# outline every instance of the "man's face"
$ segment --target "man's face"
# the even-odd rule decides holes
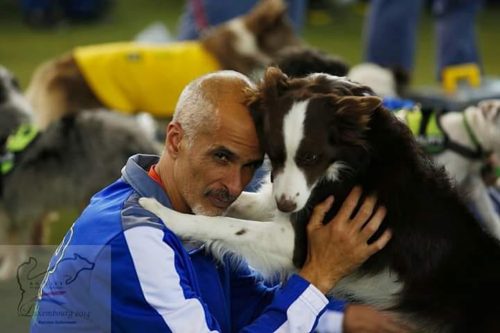
[[[174,170],[174,177],[178,189],[185,202],[195,214],[200,214],[212,216],[221,215],[238,196],[251,179],[256,168],[260,165],[263,156],[259,148],[257,136],[252,120],[247,110],[242,104],[226,100],[218,105],[216,126],[196,136],[190,146],[184,142],[177,158]]]

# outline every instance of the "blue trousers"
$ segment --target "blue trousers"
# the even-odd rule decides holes
[[[421,0],[372,0],[369,15],[365,27],[365,60],[389,67],[398,67],[411,73],[414,65],[414,61],[416,34],[420,13],[425,1]],[[446,66],[470,62],[480,64],[475,33],[475,17],[481,5],[481,0],[432,0],[432,11],[435,18],[435,29],[437,45],[437,73],[439,78],[442,69]]]
[[[214,26],[229,20],[235,17],[247,13],[258,1],[256,0],[186,0],[185,9],[180,22],[178,39],[183,40],[190,40],[198,38],[200,32],[209,27]],[[288,14],[297,33],[299,33],[304,24],[307,2],[307,0],[287,0],[288,10]]]

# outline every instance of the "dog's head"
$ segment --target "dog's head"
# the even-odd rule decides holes
[[[286,6],[283,0],[261,0],[253,10],[247,15],[241,18],[250,33],[255,36],[259,50],[270,57],[274,57],[283,49],[292,45],[297,45],[301,44],[295,33],[288,18]]]
[[[476,113],[475,121],[478,128],[476,135],[480,138],[485,149],[491,150],[498,155],[500,155],[500,99],[491,99],[482,101],[476,106],[472,106],[464,112],[472,112]]]
[[[3,147],[8,136],[12,133],[23,123],[31,122],[32,112],[31,108],[21,92],[19,84],[13,74],[4,67],[0,66],[0,147]]]
[[[202,41],[207,49],[214,53],[225,69],[231,69],[249,74],[253,71],[264,67],[270,64],[280,51],[287,47],[302,44],[294,32],[287,15],[286,6],[282,0],[261,0],[249,13],[231,20],[209,30],[202,37]]]
[[[370,88],[353,83],[345,78],[324,74],[312,74],[304,78],[290,79],[277,68],[269,68],[257,90],[253,92],[249,103],[255,120],[263,150],[268,154],[272,165],[273,193],[279,209],[285,212],[295,212],[304,208],[314,188],[323,181],[336,182],[345,168],[356,168],[364,157],[368,146],[365,135],[373,112],[381,106],[381,99],[374,96]]]

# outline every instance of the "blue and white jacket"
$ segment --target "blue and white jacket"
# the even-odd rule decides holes
[[[245,265],[220,264],[200,248],[189,248],[154,215],[143,209],[137,202],[140,197],[153,197],[169,208],[171,204],[163,189],[148,176],[147,169],[158,161],[157,156],[137,155],[130,158],[123,170],[121,178],[95,195],[88,206],[70,229],[53,256],[41,287],[31,326],[32,333],[83,332],[229,332],[295,332],[302,333],[312,331],[328,302],[324,295],[305,280],[296,275],[292,276],[285,285],[269,288]],[[340,327],[342,317],[337,315],[332,325]]]

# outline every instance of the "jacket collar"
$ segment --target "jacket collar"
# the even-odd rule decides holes
[[[171,202],[167,195],[160,185],[155,182],[148,174],[149,167],[159,162],[159,156],[153,155],[138,154],[130,157],[122,171],[122,178],[129,184],[130,184],[139,195],[143,197],[153,197],[165,206],[172,207]]]

